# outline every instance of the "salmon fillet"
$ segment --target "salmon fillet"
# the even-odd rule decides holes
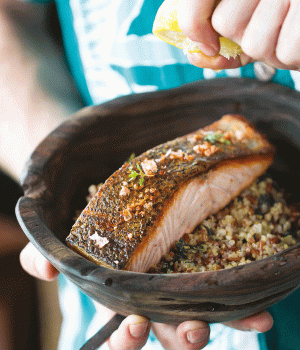
[[[66,241],[68,246],[95,263],[111,268],[129,270],[137,272],[147,272],[150,267],[158,263],[163,255],[169,252],[174,243],[186,233],[192,232],[197,225],[210,215],[219,211],[258,177],[263,174],[272,163],[275,149],[247,120],[238,115],[227,115],[209,126],[155,147],[126,163],[106,180],[75,222]]]

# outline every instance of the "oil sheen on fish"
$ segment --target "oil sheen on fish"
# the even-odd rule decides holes
[[[273,161],[274,147],[242,117],[237,115],[226,115],[216,122],[204,128],[187,135],[157,146],[128,162],[107,179],[76,221],[67,239],[67,243],[70,247],[95,263],[112,268],[144,272],[157,263],[184,234],[192,232],[197,225],[210,215],[217,212],[267,170]]]

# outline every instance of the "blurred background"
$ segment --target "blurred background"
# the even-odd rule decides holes
[[[26,244],[27,239],[17,224],[14,213],[14,208],[17,200],[22,194],[19,181],[27,159],[38,143],[54,128],[82,106],[77,91],[68,71],[61,45],[61,37],[54,4],[45,6],[23,2],[18,0],[0,0],[0,183],[2,200],[0,206],[0,319],[0,350],[40,350],[57,350],[61,320],[57,289],[57,281],[51,282],[38,281],[24,272],[19,263],[19,253]]]

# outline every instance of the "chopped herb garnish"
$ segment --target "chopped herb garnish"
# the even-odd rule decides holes
[[[128,163],[132,161],[135,157],[135,153],[132,153],[128,159],[127,161]]]
[[[232,144],[231,143],[229,140],[225,139],[223,134],[216,133],[212,132],[209,132],[204,138],[204,140],[212,144],[215,144],[217,142],[224,143],[228,145]]]
[[[144,177],[141,177],[139,181],[139,185],[142,186],[144,182]]]
[[[139,164],[137,164],[137,168],[139,172],[134,171],[131,167],[131,171],[129,175],[130,179],[129,181],[132,181],[136,179],[138,175],[139,177],[140,175],[139,184],[141,186],[142,186],[144,182],[144,177],[146,176],[142,170]]]
[[[139,164],[137,164],[137,169],[141,172],[139,173],[143,173],[144,174]]]
[[[129,173],[130,181],[135,180],[135,178],[139,175],[136,171],[132,170],[131,171],[130,175]]]
[[[221,136],[221,134],[216,134],[212,132],[211,132],[205,136],[204,139],[206,141],[212,144],[216,143],[217,141]]]

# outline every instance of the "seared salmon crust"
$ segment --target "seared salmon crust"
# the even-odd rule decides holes
[[[273,163],[274,147],[243,117],[236,115],[226,115],[216,122],[202,129],[155,147],[126,163],[122,167],[109,177],[79,216],[66,240],[68,246],[95,263],[112,268],[144,272],[160,261],[161,257],[168,252],[175,242],[186,233],[190,233],[203,220],[221,209],[265,171]]]

